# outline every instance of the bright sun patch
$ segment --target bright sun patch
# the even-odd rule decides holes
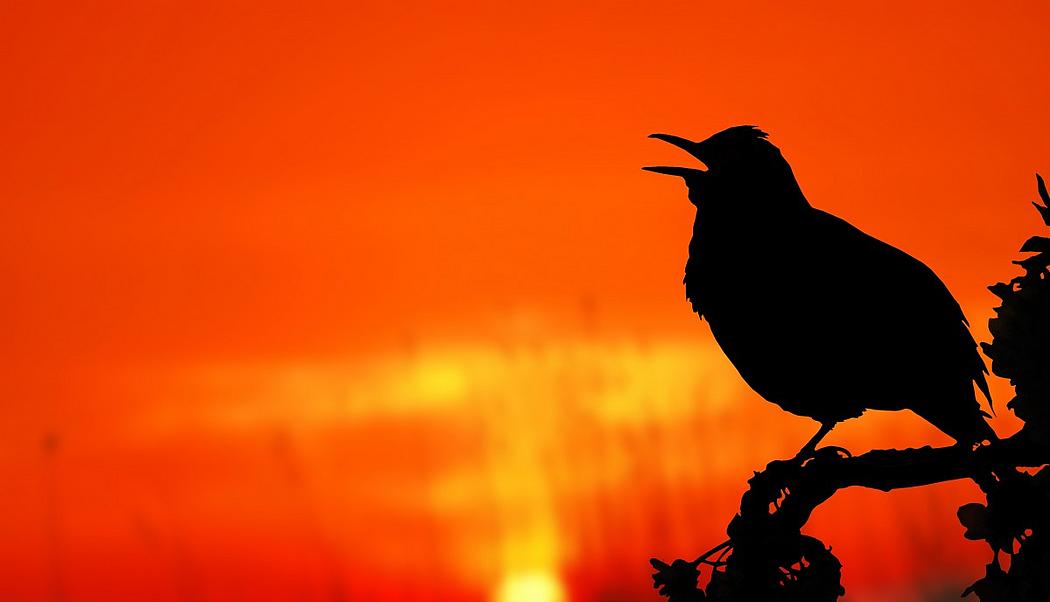
[[[494,602],[564,602],[566,598],[564,590],[559,580],[554,574],[546,572],[529,573],[510,575],[502,582],[495,596]]]

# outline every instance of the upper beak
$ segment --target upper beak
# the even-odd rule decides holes
[[[648,136],[652,138],[664,141],[684,150],[694,157],[700,159],[698,155],[699,151],[699,144],[688,139],[673,135],[659,133],[655,133]],[[641,168],[644,170],[667,175],[672,175],[685,178],[698,176],[706,173],[706,171],[699,169],[683,167],[661,166],[648,166]]]

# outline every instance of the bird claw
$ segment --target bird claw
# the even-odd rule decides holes
[[[790,461],[798,466],[802,466],[813,460],[819,459],[842,458],[848,458],[852,457],[852,453],[846,448],[838,446],[826,446],[815,450],[807,452],[804,450],[797,455]]]
[[[826,452],[830,452],[841,458],[849,458],[853,457],[852,453],[847,449],[843,447],[837,446],[828,446],[826,447],[820,448],[814,456],[815,458],[817,454],[822,454]]]

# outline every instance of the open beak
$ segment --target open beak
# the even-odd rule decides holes
[[[700,176],[707,173],[706,171],[699,169],[683,167],[665,166],[646,166],[641,169],[656,173],[687,178]],[[694,157],[698,159],[699,144],[690,140],[681,137],[668,134],[654,133],[648,137],[664,141],[684,150]]]

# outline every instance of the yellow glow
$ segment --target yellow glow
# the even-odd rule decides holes
[[[533,572],[508,576],[501,585],[495,597],[495,602],[563,602],[566,598],[564,589],[555,575],[547,572]]]

